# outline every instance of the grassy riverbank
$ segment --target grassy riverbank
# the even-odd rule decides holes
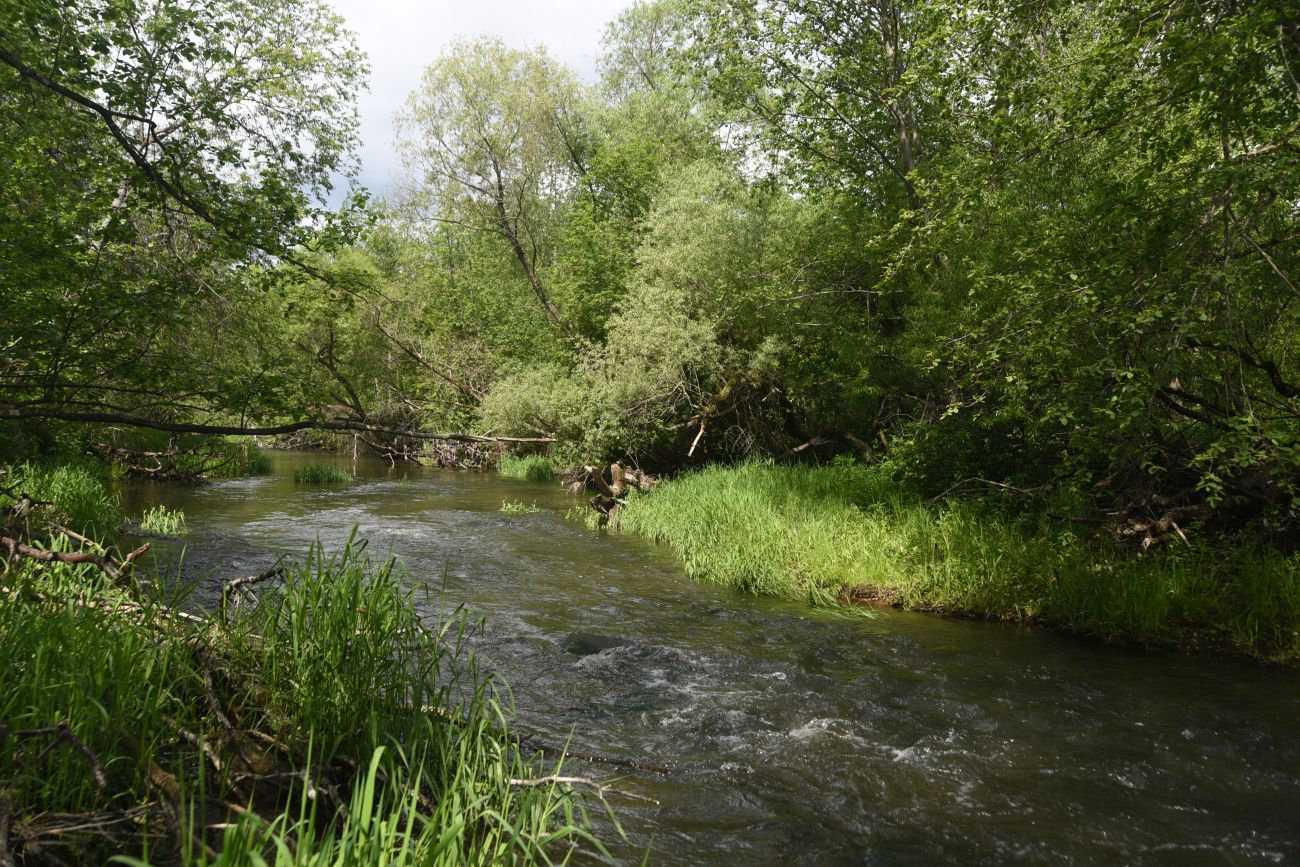
[[[1278,661],[1300,662],[1300,561],[1268,550],[1167,546],[1143,554],[1089,537],[1090,528],[1059,521],[999,514],[976,502],[955,501],[934,505],[900,488],[883,467],[852,465],[811,468],[749,464],[734,468],[713,467],[662,483],[653,494],[633,498],[620,514],[621,526],[667,544],[680,554],[691,576],[755,593],[829,605],[871,599],[914,609],[1045,624],[1114,641],[1164,646],[1207,647]]]
[[[0,855],[26,863],[98,863],[115,854],[166,864],[247,864],[259,856],[276,865],[550,863],[578,846],[599,852],[580,802],[521,750],[491,684],[464,651],[462,620],[425,624],[390,564],[369,561],[362,542],[329,556],[318,548],[255,588],[258,593],[202,618],[180,614],[176,599],[91,563],[48,563],[18,556],[0,578],[0,801]],[[5,536],[26,533],[33,547],[104,554],[99,546],[35,528],[72,524],[81,532],[101,530],[115,503],[86,469],[8,474],[0,483],[43,499],[61,490],[77,493],[79,508],[45,506],[19,517],[13,496],[0,495]]]

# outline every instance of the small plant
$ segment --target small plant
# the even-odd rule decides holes
[[[556,468],[552,460],[546,457],[538,455],[530,455],[522,456],[510,454],[503,454],[499,462],[499,469],[501,476],[535,482],[546,482],[554,480],[556,473]]]
[[[312,464],[296,471],[293,477],[296,484],[326,485],[331,484],[342,484],[352,481],[352,475],[336,467],[320,464]]]
[[[154,508],[145,510],[140,521],[140,528],[147,533],[165,536],[179,536],[187,532],[184,514],[181,510],[170,510],[164,505],[159,505]]]
[[[535,502],[526,505],[521,501],[504,500],[502,504],[500,511],[507,513],[520,513],[531,514],[543,511]]]

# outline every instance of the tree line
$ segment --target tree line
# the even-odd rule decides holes
[[[6,0],[0,46],[0,172],[10,205],[3,213],[0,417],[118,417],[167,426],[271,427],[317,421],[371,431],[377,447],[407,451],[405,432],[459,431],[529,440],[583,461],[624,458],[656,471],[761,456],[781,461],[888,460],[903,482],[935,496],[961,485],[1008,491],[1073,519],[1253,530],[1284,539],[1300,506],[1299,240],[1300,16],[1283,1],[660,0],[632,5],[606,28],[598,83],[586,83],[545,52],[480,39],[457,42],[429,65],[396,122],[406,182],[383,203],[356,189],[342,210],[322,203],[335,178],[347,181],[356,135],[354,99],[366,62],[327,6],[264,0],[202,4],[164,0],[57,5]]]

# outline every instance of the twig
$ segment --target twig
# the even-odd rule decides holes
[[[278,565],[259,574],[235,578],[230,580],[224,585],[222,595],[224,608],[226,600],[232,596],[238,600],[244,593],[249,592],[247,588],[274,578],[283,576],[284,570],[282,566]]]
[[[523,788],[534,788],[559,784],[586,786],[595,789],[602,797],[611,792],[635,799],[658,805],[659,801],[652,798],[623,790],[617,789],[611,786],[585,777],[557,775],[550,775],[532,779],[511,779],[507,781],[510,785]]]
[[[943,499],[952,493],[972,483],[986,485],[1000,489],[1007,492],[1034,498],[1040,497],[1050,486],[1044,485],[1033,488],[1021,488],[1010,484],[977,477],[970,477],[952,485],[939,494],[931,498],[927,502],[933,504]]]
[[[40,762],[56,747],[65,742],[85,758],[89,765],[91,780],[100,791],[105,791],[108,785],[100,759],[81,739],[72,732],[68,721],[64,720],[55,725],[31,729],[12,731],[5,725],[0,725],[0,745],[11,736],[18,742],[41,737],[52,737],[50,741],[35,758],[35,762]]]

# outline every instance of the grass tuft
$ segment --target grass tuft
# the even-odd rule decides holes
[[[508,513],[517,513],[532,514],[541,512],[542,510],[535,501],[530,504],[526,504],[521,501],[504,500],[500,509],[501,512]]]
[[[352,476],[345,471],[333,466],[321,464],[312,464],[295,471],[293,478],[295,483],[317,485],[343,484],[352,481]]]
[[[551,459],[540,455],[528,455],[522,456],[506,453],[500,457],[499,470],[502,476],[534,482],[548,482],[554,480],[556,476],[556,467]]]
[[[184,513],[180,510],[170,510],[164,505],[159,505],[151,509],[147,509],[143,512],[140,522],[141,529],[146,533],[164,536],[178,536],[187,533]]]

